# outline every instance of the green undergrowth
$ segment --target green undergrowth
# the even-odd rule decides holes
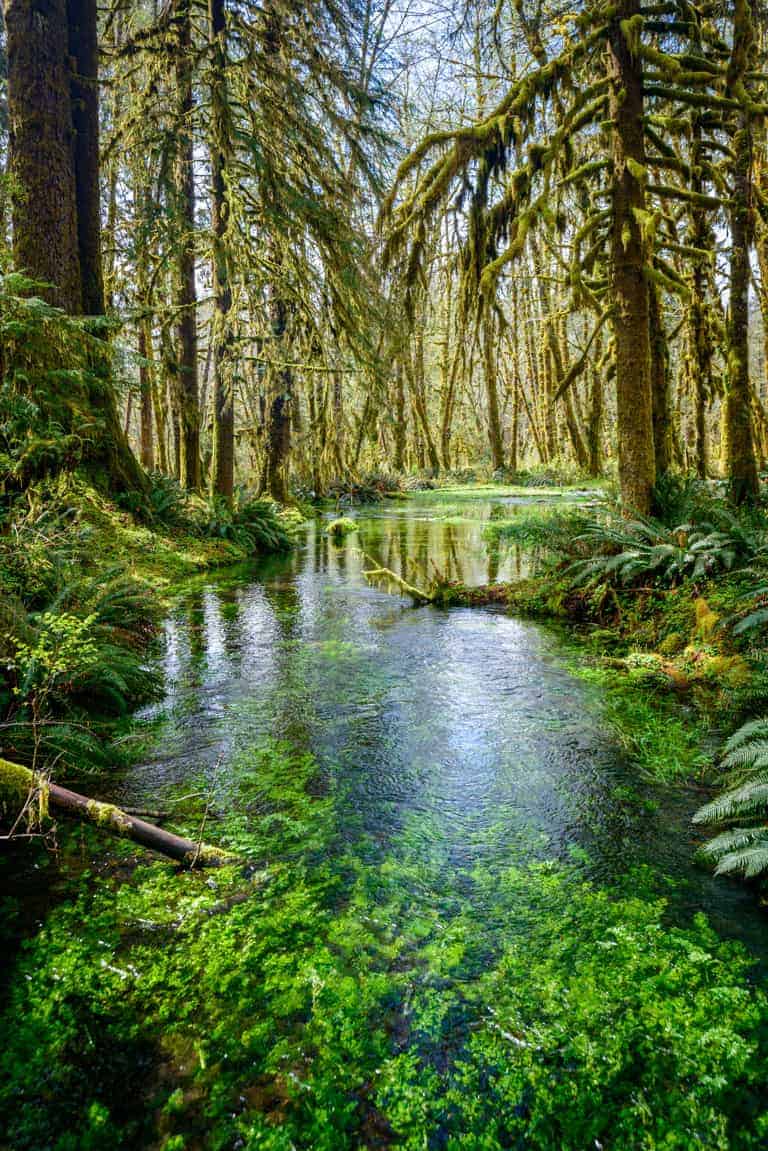
[[[163,688],[152,648],[172,585],[196,572],[241,562],[259,554],[289,547],[292,521],[266,502],[242,500],[232,509],[178,492],[166,478],[155,479],[151,490],[158,498],[143,519],[120,507],[77,473],[61,473],[57,478],[30,484],[22,494],[7,494],[0,504],[0,743],[3,757],[46,770],[55,765],[57,776],[74,767],[84,770],[121,761],[121,747],[112,740],[121,722],[136,706],[158,697]]]
[[[512,849],[503,863],[451,866],[439,839],[425,858],[418,812],[392,843],[384,843],[357,824],[334,770],[279,744],[266,744],[231,763],[220,805],[221,840],[252,862],[253,869],[227,868],[212,874],[180,874],[161,864],[103,875],[79,875],[77,893],[54,909],[25,945],[10,979],[0,1058],[0,1120],[6,1141],[18,1151],[131,1148],[341,1151],[364,1147],[561,1151],[647,1149],[739,1151],[766,1146],[768,1122],[763,1071],[768,1001],[750,980],[751,960],[739,945],[721,941],[700,915],[683,928],[670,927],[653,873],[640,869],[603,891],[573,867],[533,859]]]

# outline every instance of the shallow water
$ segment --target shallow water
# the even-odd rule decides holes
[[[434,570],[471,585],[529,575],[528,558],[518,550],[489,558],[482,530],[501,505],[498,499],[452,508],[425,493],[409,504],[392,503],[355,512],[360,530],[336,544],[323,531],[330,515],[311,523],[294,554],[201,584],[182,598],[165,627],[166,699],[141,717],[158,725],[155,742],[162,753],[133,768],[113,789],[114,799],[128,806],[157,808],[190,791],[205,792],[214,807],[227,812],[237,754],[269,738],[286,739],[294,750],[311,753],[332,776],[335,800],[355,828],[372,837],[383,854],[398,851],[406,835],[410,855],[439,865],[439,884],[447,900],[477,864],[489,868],[538,859],[568,860],[593,881],[615,883],[641,865],[652,866],[679,922],[702,908],[723,933],[743,939],[760,958],[768,954],[765,918],[741,883],[716,879],[693,864],[694,838],[689,818],[702,796],[683,787],[663,788],[641,780],[602,721],[603,689],[574,677],[567,665],[560,633],[493,608],[418,609],[379,579],[373,585],[362,573],[372,566],[387,566],[415,584],[426,584]],[[502,504],[505,517],[529,501],[507,498]],[[478,894],[472,900],[477,916],[494,914]]]
[[[39,917],[11,975],[6,1050],[0,1052],[0,1122],[19,1151],[129,1148],[138,1151],[337,1151],[398,1147],[410,1151],[753,1150],[768,1145],[768,1104],[761,1071],[768,1043],[766,918],[748,889],[694,867],[690,816],[702,797],[684,786],[660,787],[642,780],[606,726],[606,689],[572,674],[579,652],[567,635],[494,609],[417,607],[363,573],[382,565],[421,585],[434,573],[471,584],[526,575],[528,561],[520,552],[489,558],[482,533],[498,502],[480,499],[452,506],[438,495],[355,511],[359,531],[334,544],[321,516],[307,526],[296,552],[261,564],[191,581],[164,627],[166,698],[137,717],[132,733],[146,748],[140,763],[87,788],[131,808],[169,811],[174,825],[235,850],[257,873],[175,873],[166,862],[134,871],[130,847],[113,858],[98,835],[38,873],[24,876],[19,890]],[[505,500],[504,516],[529,501]]]

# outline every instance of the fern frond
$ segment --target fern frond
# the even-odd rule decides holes
[[[753,815],[768,810],[768,773],[764,773],[729,791],[725,792],[700,808],[693,816],[694,823],[713,823]]]

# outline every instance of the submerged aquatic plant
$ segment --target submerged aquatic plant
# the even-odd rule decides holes
[[[370,1132],[384,1131],[392,1147],[500,1150],[510,1146],[577,1151],[592,1146],[758,1151],[767,1132],[759,1107],[768,1002],[747,980],[751,959],[739,946],[722,942],[700,916],[685,929],[670,928],[647,873],[632,874],[628,890],[600,891],[571,869],[551,862],[509,864],[473,872],[474,890],[493,915],[478,917],[475,901],[456,892],[446,901],[442,886],[447,862],[436,839],[434,856],[423,857],[424,814],[415,813],[384,853],[353,819],[338,787],[319,787],[318,763],[282,744],[266,744],[232,764],[233,790],[221,830],[232,847],[270,865],[252,878],[233,866],[207,878],[176,875],[160,864],[135,870],[130,883],[99,881],[58,906],[20,955],[12,980],[0,1061],[0,1122],[16,1151],[161,1145],[347,1151],[371,1144]]]

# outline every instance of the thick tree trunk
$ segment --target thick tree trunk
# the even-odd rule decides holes
[[[629,42],[633,20],[641,14],[639,0],[621,0],[609,25],[610,114],[612,123],[612,188],[611,287],[614,319],[619,480],[622,503],[626,512],[650,513],[655,474],[649,321],[649,295],[645,267],[648,256],[641,231],[642,214],[645,210],[642,64]]]
[[[194,108],[192,74],[193,62],[190,0],[177,0],[178,41],[176,58],[177,112],[175,170],[174,174],[177,224],[179,235],[177,240],[176,297],[177,331],[177,379],[180,431],[179,448],[179,476],[182,486],[197,490],[201,485],[197,320],[197,300],[194,245],[195,225],[194,148],[192,122]]]
[[[98,40],[96,0],[67,0],[68,36],[70,63],[70,86],[74,148],[78,240],[83,313],[87,315],[103,315],[105,307],[101,254],[101,234],[99,129]]]
[[[65,0],[6,0],[12,175],[15,187],[13,220],[15,263],[37,280],[50,283],[49,299],[71,314],[103,314],[104,304],[100,257],[97,45],[95,0],[73,0],[68,13]],[[120,424],[106,356],[96,350],[92,367],[97,380],[88,398],[102,426],[100,437],[95,437],[84,462],[105,476],[114,489],[143,490],[147,480],[132,454]]]
[[[45,291],[50,301],[74,314],[81,313],[82,300],[68,50],[69,38],[65,0],[5,0],[8,68],[8,95],[10,138],[10,172],[13,189],[13,248],[16,267],[38,280],[53,285]]]
[[[230,367],[232,344],[231,322],[232,298],[227,242],[229,208],[225,179],[231,150],[227,114],[227,54],[224,0],[209,0],[209,13],[211,44],[211,137],[210,146],[212,185],[211,203],[213,242],[213,269],[214,317],[212,334],[214,387],[213,406],[213,490],[228,501],[232,500],[234,485],[234,390]]]

